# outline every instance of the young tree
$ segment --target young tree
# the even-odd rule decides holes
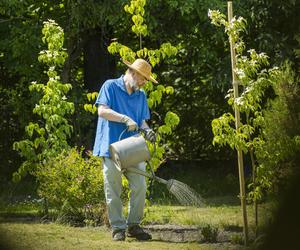
[[[257,173],[256,162],[253,153],[259,153],[258,147],[264,140],[259,121],[264,119],[263,112],[263,104],[267,89],[275,82],[278,77],[279,71],[276,67],[269,69],[265,68],[269,65],[267,55],[263,53],[258,54],[254,49],[248,50],[249,56],[243,55],[245,49],[245,45],[241,37],[240,33],[245,30],[246,20],[241,17],[226,21],[225,16],[218,11],[209,11],[209,16],[215,26],[224,26],[227,34],[233,47],[232,56],[235,63],[237,64],[233,66],[233,89],[229,89],[228,102],[232,107],[235,112],[235,117],[229,112],[224,114],[219,118],[212,120],[212,128],[214,135],[213,144],[228,145],[233,149],[237,150],[239,154],[239,160],[243,161],[242,155],[242,151],[245,153],[249,152],[251,157],[253,171],[253,181],[251,185],[253,189],[249,196],[254,202],[255,208],[256,228],[257,226],[257,202],[261,197],[261,188],[266,185],[269,186],[271,180],[265,175],[264,181],[258,184],[256,179]],[[246,197],[244,189],[244,177],[243,175],[244,167],[242,163],[241,167],[239,162],[240,181],[241,191],[240,196],[241,202],[243,199],[242,205],[246,206],[245,201]],[[240,123],[240,111],[244,118]],[[245,235],[245,244],[247,241],[247,229]],[[241,96],[237,94],[242,87]]]
[[[57,70],[63,66],[67,55],[63,47],[64,39],[64,34],[62,28],[57,25],[53,20],[46,21],[42,30],[43,36],[42,40],[47,46],[47,50],[41,50],[38,60],[48,66],[47,74],[48,80],[47,84],[32,82],[29,88],[31,92],[35,91],[43,95],[32,111],[39,117],[38,121],[29,123],[25,130],[29,138],[24,140],[20,141],[14,143],[14,149],[18,151],[26,159],[13,177],[16,182],[28,172],[35,174],[37,166],[45,164],[50,158],[55,157],[65,150],[71,149],[68,142],[72,132],[72,126],[70,125],[67,117],[74,112],[74,104],[67,101],[67,94],[71,88],[70,84],[65,84],[61,83]]]

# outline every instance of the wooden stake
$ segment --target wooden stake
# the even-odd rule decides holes
[[[243,155],[242,151],[240,147],[237,148],[238,163],[239,175],[240,191],[240,195],[241,205],[243,216],[243,221],[244,227],[243,225],[244,239],[244,244],[248,246],[248,224],[247,220],[246,201],[245,187],[244,172]],[[231,37],[229,37],[230,43],[231,56],[232,76],[232,81],[234,93],[234,99],[238,98],[239,95],[238,90],[238,80],[235,72],[236,66],[236,59],[235,46],[234,41],[232,41]],[[235,122],[236,130],[238,130],[240,126],[240,113],[237,105],[234,105],[235,117]],[[230,0],[228,3],[228,20],[230,23],[233,17],[232,3]]]

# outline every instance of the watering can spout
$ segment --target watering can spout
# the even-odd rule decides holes
[[[144,171],[137,168],[131,167],[132,168],[128,168],[125,170],[131,172],[142,175],[146,177],[151,178],[159,182],[168,186],[169,185],[168,181],[165,180],[161,178]]]
[[[154,176],[154,179],[159,182],[163,184],[167,185],[167,188],[169,184],[168,181],[156,176]]]

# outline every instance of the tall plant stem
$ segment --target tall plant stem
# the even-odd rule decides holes
[[[252,166],[252,181],[255,189],[256,185],[256,165],[255,163],[253,149],[250,149],[250,154]],[[257,200],[258,199],[254,198],[254,209],[255,225],[255,237],[257,237],[258,220],[258,207]]]
[[[256,186],[256,174],[257,166],[256,166],[254,154],[253,148],[252,146],[248,149],[250,156],[251,160],[252,172],[252,179],[253,187],[255,190]],[[258,219],[258,207],[257,198],[254,196],[253,206],[254,208],[255,227],[255,238],[257,237]],[[247,124],[249,124],[249,115],[247,112],[246,117]],[[252,140],[251,137],[250,140]]]
[[[139,37],[140,50],[141,48],[142,50],[142,36],[140,32]]]

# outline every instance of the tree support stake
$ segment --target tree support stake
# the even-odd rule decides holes
[[[245,184],[244,173],[243,154],[242,150],[239,145],[237,148],[238,166],[239,172],[240,194],[241,205],[243,217],[243,227],[244,239],[244,243],[247,247],[248,243],[248,223],[247,219],[246,200]],[[238,88],[238,84],[239,82],[237,78],[236,71],[236,62],[235,43],[232,39],[231,35],[229,35],[230,47],[231,55],[232,77],[232,82],[234,94],[234,100],[235,100],[239,97]],[[234,106],[235,118],[235,123],[236,129],[238,132],[240,125],[240,114],[238,106],[237,106],[235,102]],[[229,0],[227,4],[228,8],[228,20],[230,24],[231,22],[233,17],[233,13],[232,2],[230,1]]]

